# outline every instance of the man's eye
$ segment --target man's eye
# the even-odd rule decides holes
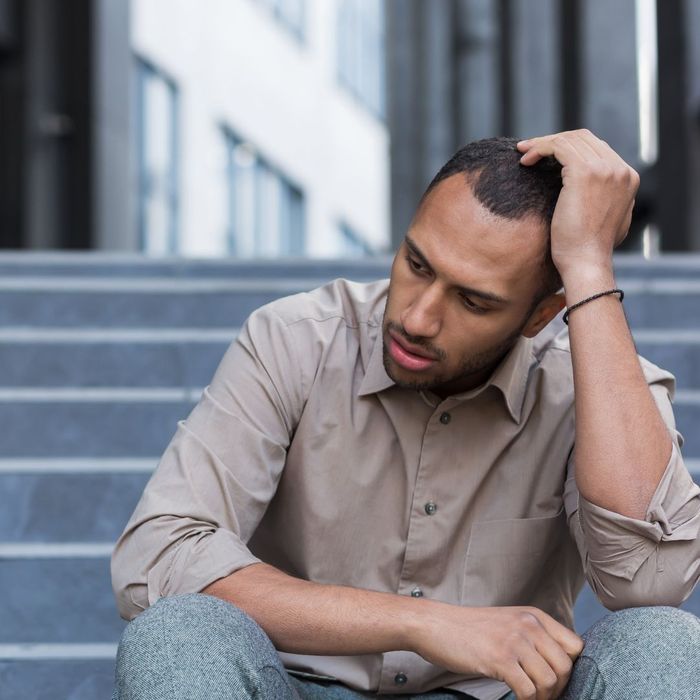
[[[486,313],[488,310],[473,303],[469,297],[462,296],[465,306],[469,309],[477,313]]]
[[[406,260],[408,261],[409,265],[414,271],[418,271],[420,272],[424,271],[424,270],[423,266],[418,263],[411,258],[410,256],[406,256]]]

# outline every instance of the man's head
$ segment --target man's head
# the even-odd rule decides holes
[[[429,388],[441,395],[455,394],[483,383],[521,335],[534,336],[563,308],[562,282],[550,256],[549,235],[551,220],[562,183],[560,165],[550,157],[531,167],[520,166],[516,139],[496,138],[471,143],[459,150],[439,171],[422,197],[407,234],[394,260],[383,326],[385,369],[398,385],[415,388]],[[435,359],[431,364],[410,360],[393,339]]]

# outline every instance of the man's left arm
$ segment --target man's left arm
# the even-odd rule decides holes
[[[685,468],[671,428],[662,414],[644,375],[619,297],[610,293],[574,309],[568,318],[575,393],[575,477],[579,495],[579,516],[593,567],[604,546],[615,571],[622,572],[614,601],[615,608],[630,605],[679,604],[689,596],[700,574],[700,489],[693,484]],[[606,143],[584,130],[527,140],[519,144],[523,165],[531,165],[544,156],[554,156],[562,165],[563,185],[552,220],[551,239],[552,258],[562,277],[567,306],[616,287],[612,259],[613,249],[624,239],[629,228],[639,177]],[[664,551],[663,586],[650,587],[642,576],[638,582],[623,558],[634,549],[630,536],[650,539]],[[655,601],[653,590],[675,592],[673,597]],[[682,509],[683,521],[677,520],[678,512],[664,512],[665,507]],[[620,548],[618,557],[610,557],[610,547]]]

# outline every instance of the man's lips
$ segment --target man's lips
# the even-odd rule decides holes
[[[390,330],[389,335],[407,352],[418,357],[431,360],[436,360],[436,357],[410,344]]]
[[[390,337],[389,346],[389,353],[394,361],[402,367],[409,370],[416,371],[422,371],[430,367],[438,358],[428,357],[424,354],[420,354],[409,349],[411,346],[402,341],[398,340],[393,333],[389,332]]]

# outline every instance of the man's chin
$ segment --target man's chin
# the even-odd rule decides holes
[[[390,379],[399,387],[409,389],[431,389],[441,384],[430,378],[428,372],[413,371],[400,367],[390,356],[384,364],[385,370]]]

